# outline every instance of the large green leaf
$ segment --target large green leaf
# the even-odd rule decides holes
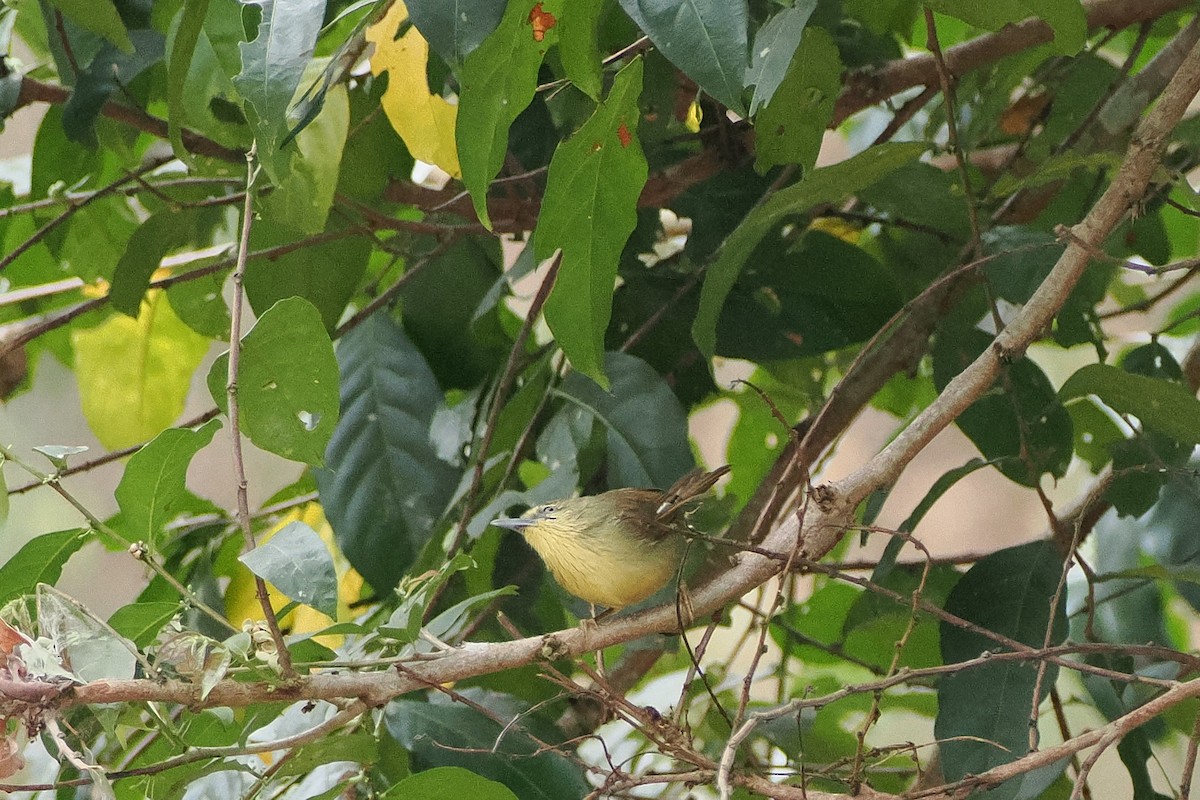
[[[50,4],[61,10],[65,16],[75,23],[86,29],[102,36],[124,53],[131,53],[134,49],[129,34],[113,0],[47,0]]]
[[[114,316],[94,328],[77,330],[72,333],[76,372],[84,414],[91,429],[106,447],[114,449],[141,443],[156,435],[178,418],[182,412],[193,373],[209,349],[209,341],[187,327],[177,318],[162,292],[154,292],[147,297],[136,320],[122,315]]]
[[[1066,55],[1074,54],[1081,48],[1086,38],[1087,28],[1086,18],[1080,0],[926,0],[926,4],[932,9],[974,25],[992,30],[998,30],[1007,24],[1019,22],[1027,17],[1036,16],[1048,23],[1053,30],[1055,50]]]
[[[185,485],[186,474],[191,461],[198,451],[209,444],[221,424],[218,420],[211,420],[195,431],[184,429],[169,429],[162,432],[130,458],[114,495],[122,511],[120,518],[123,531],[129,540],[147,542],[161,550],[165,525],[178,515],[180,506],[192,498]]]
[[[473,800],[517,800],[517,796],[502,783],[490,780],[462,767],[447,766],[430,769],[411,775],[390,788],[381,796],[383,800],[449,800],[453,797],[469,797]]]
[[[760,112],[756,121],[756,168],[762,173],[775,164],[799,164],[807,173],[814,165],[840,89],[842,68],[836,44],[829,34],[817,27],[807,31],[783,80],[769,103]]]
[[[1006,365],[993,390],[980,397],[957,418],[956,424],[975,444],[983,455],[1011,480],[1029,486],[1037,486],[1042,474],[1049,473],[1057,478],[1064,475],[1072,457],[1074,437],[1071,419],[1044,372],[1031,359],[1023,358]],[[939,391],[992,343],[992,336],[974,327],[965,331],[947,327],[939,336],[934,351],[934,379]]]
[[[236,376],[241,430],[256,446],[286,458],[318,466],[338,421],[338,370],[331,342],[316,308],[302,298],[294,297],[279,301],[264,313],[242,340],[239,370]],[[227,411],[228,352],[215,361],[208,375],[208,387],[219,407]]]
[[[547,323],[575,369],[603,383],[603,341],[611,313],[612,298],[620,253],[637,222],[636,201],[647,179],[647,164],[636,132],[640,114],[637,103],[642,84],[643,61],[638,58],[619,72],[606,100],[572,138],[558,147],[549,167],[547,187],[534,240],[538,258],[545,258],[561,247],[562,261],[556,283],[544,307]]]
[[[167,105],[168,133],[175,155],[182,158],[186,152],[182,138],[182,128],[186,117],[185,88],[192,61],[208,10],[210,0],[184,0],[167,41]]]
[[[195,230],[196,209],[172,209],[168,208],[147,218],[132,235],[116,266],[109,295],[112,306],[124,314],[136,318],[152,277],[164,256],[191,241]]]
[[[153,643],[162,629],[174,618],[182,612],[183,608],[179,602],[155,601],[157,602],[137,602],[126,605],[116,610],[108,619],[108,624],[119,634],[131,640],[136,645],[143,648]]]
[[[803,181],[780,191],[752,211],[724,242],[707,274],[702,290],[699,309],[691,332],[702,353],[711,358],[716,349],[716,327],[725,299],[750,255],[763,237],[778,223],[790,216],[800,214],[821,203],[835,202],[872,184],[900,167],[917,159],[928,147],[922,143],[887,143],[871,148],[844,162],[812,171]]]
[[[580,767],[560,753],[542,748],[541,742],[555,742],[562,738],[556,729],[512,696],[469,688],[462,691],[472,702],[490,710],[488,714],[435,693],[429,702],[410,699],[394,700],[385,708],[384,721],[389,733],[410,752],[421,767],[458,766],[484,777],[503,783],[522,800],[560,800],[565,797],[582,797],[590,790]],[[507,732],[497,719],[520,721]],[[540,742],[525,736],[525,730],[534,735]]]
[[[340,341],[337,355],[340,366],[342,417],[327,450],[326,468],[315,473],[322,503],[340,547],[354,567],[379,591],[388,591],[411,565],[432,534],[433,527],[457,481],[453,469],[439,458],[429,436],[434,412],[442,403],[442,394],[427,363],[398,325],[384,313],[376,313]]]
[[[628,486],[666,488],[695,465],[688,441],[686,415],[667,383],[643,361],[627,354],[613,352],[606,354],[605,368],[612,381],[610,391],[604,391],[592,381],[577,373],[570,374],[562,385],[561,392],[582,409],[592,414],[606,428],[608,453],[607,482],[611,488]]]
[[[515,1],[509,5],[499,26],[467,59],[462,69],[461,90],[455,132],[463,182],[470,193],[478,216],[485,226],[491,226],[487,208],[487,190],[492,179],[498,174],[508,151],[509,129],[514,120],[532,101],[538,81],[538,72],[547,49],[558,40],[557,31],[554,27],[537,36],[532,24],[528,4]],[[557,14],[561,0],[542,3],[543,13]]]
[[[742,98],[743,83],[748,65],[748,4],[746,0],[619,0],[622,7],[662,53],[710,95],[737,113],[746,113]]]
[[[750,63],[743,81],[747,87],[754,86],[748,113],[755,115],[761,107],[769,103],[784,79],[811,15],[817,6],[816,0],[797,0],[794,4],[777,12],[759,29],[754,38]]]
[[[241,555],[238,559],[253,573],[271,584],[290,599],[313,608],[331,617],[337,613],[337,577],[331,553],[316,531],[302,521],[293,521],[252,550]]]
[[[943,767],[947,779],[952,781],[1018,759],[1028,751],[1030,718],[1037,673],[1031,664],[1010,661],[991,663],[954,673],[942,679],[938,688],[938,712],[934,733],[942,745]],[[1062,560],[1051,541],[1040,541],[1001,550],[977,562],[956,585],[945,602],[946,610],[979,626],[1034,647],[1042,647],[1049,628],[1051,645],[1060,643],[1068,636],[1064,603],[1060,602],[1050,618],[1050,598],[1055,594],[1062,572]],[[944,662],[950,664],[976,658],[985,651],[996,651],[1000,647],[991,639],[943,621],[941,625],[941,649]],[[1065,768],[1065,760],[1001,785],[987,796],[1001,798],[1034,797]],[[1045,697],[1057,677],[1057,667],[1047,664],[1038,701]]]
[[[129,35],[135,49],[130,53],[123,52],[114,44],[105,44],[85,69],[77,77],[76,85],[64,107],[63,122],[68,138],[94,148],[98,144],[94,128],[94,122],[101,109],[113,93],[126,86],[145,70],[162,59],[164,52],[164,36],[155,30],[134,30]]]
[[[1146,427],[1166,435],[1181,443],[1192,444],[1200,443],[1200,401],[1180,383],[1131,373],[1114,366],[1102,364],[1091,364],[1075,372],[1060,389],[1059,395],[1063,402],[1093,394],[1117,413],[1135,415]]]
[[[598,35],[599,22],[605,6],[603,0],[572,0],[559,19],[559,54],[565,73],[575,86],[594,100],[599,101],[602,88],[602,57],[599,50]]]
[[[36,536],[23,544],[19,550],[0,567],[0,603],[6,603],[13,598],[33,593],[39,583],[53,584],[57,582],[66,561],[88,541],[83,529],[70,529]]]
[[[261,18],[255,39],[239,44],[242,69],[232,80],[246,105],[245,112],[252,125],[259,148],[259,155],[268,172],[274,172],[274,155],[289,127],[287,112],[313,51],[323,20],[324,0],[242,0],[243,4],[260,6]]]
[[[245,278],[246,295],[253,309],[261,315],[277,302],[290,297],[302,297],[318,309],[326,329],[333,330],[366,269],[371,250],[370,238],[362,236],[332,239],[314,246],[305,246],[271,259],[253,259],[248,263]],[[285,245],[303,238],[301,234],[273,218],[254,227],[251,237],[252,249],[262,249]],[[330,234],[339,233],[346,222],[335,215],[329,218],[327,227]]]
[[[458,66],[498,26],[505,10],[507,0],[409,0],[406,4],[411,21],[436,53],[452,66]]]

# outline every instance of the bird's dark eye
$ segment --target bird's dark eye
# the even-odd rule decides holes
[[[550,504],[542,507],[542,514],[548,514],[557,512],[558,508],[556,505]]]

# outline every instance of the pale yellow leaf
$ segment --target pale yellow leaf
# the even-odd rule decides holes
[[[94,328],[76,330],[72,336],[82,409],[89,426],[103,445],[110,449],[118,449],[146,441],[172,424],[182,413],[193,374],[210,347],[210,342],[178,319],[161,290],[147,293],[136,321],[122,314],[116,314]]]
[[[429,50],[428,44],[413,25],[398,39],[395,34],[407,19],[408,13],[403,1],[396,0],[384,18],[366,30],[366,39],[376,46],[370,61],[372,73],[377,76],[388,72],[388,84],[380,101],[390,122],[415,158],[435,165],[456,178],[461,177],[455,140],[456,108],[439,95],[430,93],[426,73]]]

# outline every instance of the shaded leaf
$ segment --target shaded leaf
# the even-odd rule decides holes
[[[837,201],[866,187],[907,163],[916,160],[928,147],[922,143],[886,143],[869,149],[848,160],[832,166],[814,170],[798,183],[781,190],[753,210],[724,242],[713,264],[709,267],[702,289],[699,309],[691,332],[702,353],[711,358],[716,349],[716,326],[725,300],[743,266],[758,243],[775,225],[790,216],[800,214],[821,203]]]
[[[176,157],[183,158],[186,154],[182,136],[186,104],[184,100],[186,83],[197,44],[204,26],[210,0],[183,0],[183,7],[179,15],[179,20],[167,42],[167,107],[168,135]]]
[[[129,316],[136,318],[152,277],[164,256],[190,242],[194,234],[196,215],[195,209],[176,209],[168,208],[151,216],[142,223],[132,235],[116,266],[109,294],[110,302],[115,309]]]
[[[505,10],[506,0],[408,0],[407,5],[412,22],[436,53],[452,66],[458,66],[498,26]]]
[[[807,30],[786,74],[770,102],[760,112],[756,121],[756,169],[764,173],[770,166],[797,163],[807,172],[814,166],[826,128],[833,114],[834,103],[840,91],[842,67],[834,40],[824,31],[815,27]]]
[[[751,63],[747,70],[744,81],[747,87],[754,86],[749,108],[750,116],[755,115],[761,107],[769,103],[782,82],[804,33],[807,24],[817,4],[816,0],[797,0],[792,6],[779,11],[764,24],[755,35],[751,56]]]
[[[46,0],[52,5],[61,10],[66,17],[83,28],[101,35],[124,53],[131,53],[134,49],[129,33],[119,14],[116,6],[112,0]]]
[[[341,549],[355,569],[378,591],[390,590],[410,566],[431,535],[433,526],[455,485],[456,475],[449,465],[439,459],[429,437],[434,411],[442,403],[441,392],[425,359],[388,315],[377,312],[341,340],[337,353],[340,368],[342,415],[326,454],[326,468],[315,473],[322,503]]]
[[[624,353],[612,352],[605,356],[605,368],[613,383],[607,392],[577,372],[567,376],[560,391],[605,427],[607,441],[607,483],[610,488],[629,487],[667,487],[695,465],[688,441],[686,414],[664,380],[641,360]]]
[[[1181,384],[1166,380],[1133,374],[1114,366],[1102,364],[1091,364],[1075,372],[1059,390],[1059,397],[1064,401],[1093,394],[1117,413],[1135,415],[1145,426],[1186,444],[1200,444],[1200,401]]]
[[[129,35],[135,50],[128,53],[121,51],[115,44],[106,44],[78,76],[76,85],[63,109],[63,122],[68,138],[94,148],[98,144],[94,128],[94,122],[101,109],[113,93],[126,86],[145,70],[163,58],[165,45],[163,34],[153,30],[134,30]]]

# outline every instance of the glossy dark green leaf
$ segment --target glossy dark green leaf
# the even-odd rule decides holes
[[[603,384],[603,341],[610,317],[618,260],[626,241],[636,226],[636,201],[647,179],[648,169],[637,131],[640,114],[637,103],[642,86],[643,60],[636,59],[618,73],[606,100],[572,138],[558,146],[550,165],[546,191],[534,239],[538,258],[546,258],[561,248],[562,261],[556,281],[545,306],[546,322],[575,369]]]
[[[515,119],[532,101],[538,81],[538,71],[547,49],[557,43],[558,33],[555,25],[539,34],[535,33],[528,3],[510,3],[500,24],[466,60],[462,70],[460,99],[455,127],[455,134],[463,182],[470,193],[479,219],[487,228],[491,225],[487,207],[487,191],[492,180],[499,172],[508,151],[509,129]],[[543,4],[542,12],[557,16],[559,2],[549,0]]]
[[[1109,414],[1102,410],[1097,403],[1088,398],[1083,398],[1066,406],[1071,417],[1074,437],[1074,448],[1076,455],[1087,462],[1092,472],[1096,473],[1112,460],[1112,452],[1110,446],[1125,439],[1125,435]]]
[[[222,423],[211,419],[197,430],[169,429],[162,432],[130,458],[114,495],[120,507],[123,533],[132,541],[145,541],[158,549],[163,545],[164,527],[188,505],[192,497],[185,484],[188,467],[198,451],[209,444]]]
[[[286,3],[275,0],[246,0],[247,4],[259,5],[261,17],[257,32],[253,40],[238,44],[241,60],[241,70],[232,80],[246,105],[245,110],[259,146],[259,156],[269,172],[273,169],[275,152],[289,127],[287,112],[311,56],[322,24],[324,7],[324,0],[292,0]]]
[[[834,40],[824,31],[816,27],[807,29],[782,82],[756,119],[756,169],[762,172],[775,165],[797,164],[807,172],[814,166],[841,87],[842,64]]]
[[[165,255],[185,245],[193,238],[196,219],[195,210],[174,210],[168,209],[151,216],[139,226],[130,239],[116,266],[109,295],[112,306],[124,314],[136,318],[140,312],[141,303],[153,275]]]
[[[1033,708],[1037,672],[1030,664],[998,661],[944,676],[938,687],[938,712],[934,733],[942,743],[943,768],[949,781],[1018,759],[1029,750],[1029,718]],[[1051,541],[1041,541],[1002,550],[981,560],[964,575],[946,599],[946,610],[975,624],[1033,647],[1042,647],[1049,628],[1051,645],[1061,643],[1067,635],[1066,615],[1061,602],[1050,617],[1050,601],[1061,578],[1062,560]],[[982,652],[1004,649],[992,640],[943,621],[941,625],[941,648],[945,664],[977,658]],[[1049,785],[1067,764],[1065,760],[999,786],[988,797],[1012,798],[1038,796],[1031,788]],[[1047,694],[1057,675],[1057,666],[1047,665],[1038,702]]]
[[[145,648],[155,641],[160,631],[174,618],[182,613],[183,609],[180,603],[172,602],[138,602],[123,606],[115,611],[108,619],[108,624],[118,633],[134,642],[140,648]]]
[[[292,521],[254,549],[240,556],[239,560],[253,573],[271,584],[290,599],[313,608],[331,617],[337,613],[337,577],[331,553],[316,531],[302,521]]]
[[[749,62],[747,29],[749,12],[747,0],[620,0],[621,6],[667,58],[698,84],[705,92],[737,113],[746,113],[742,98],[743,83]]]
[[[442,403],[441,391],[425,359],[404,334],[400,326],[384,313],[376,313],[340,340],[337,356],[340,367],[342,416],[326,454],[326,468],[315,473],[322,503],[339,545],[351,563],[378,592],[389,591],[411,565],[432,534],[433,527],[458,479],[451,467],[438,457],[429,436],[434,412]]]
[[[1200,568],[1200,550],[1196,541],[1194,523],[1200,516],[1200,480],[1193,470],[1179,470],[1170,474],[1160,498],[1147,515],[1137,519],[1122,520],[1117,526],[1124,535],[1131,535],[1139,541],[1147,554],[1170,572]],[[1180,579],[1175,582],[1175,588],[1193,609],[1200,609],[1200,586],[1195,581]]]
[[[452,66],[457,66],[493,32],[499,24],[506,7],[506,0],[410,0],[406,4],[411,21],[436,53]]]
[[[265,312],[243,338],[237,382],[241,431],[258,447],[286,458],[320,466],[327,445],[338,422],[338,370],[331,342],[316,308],[304,299],[293,297],[278,302]],[[208,375],[208,387],[219,408],[227,409],[228,352],[215,361]]]
[[[607,482],[610,488],[630,486],[666,488],[695,465],[688,440],[686,415],[670,388],[652,368],[633,356],[615,352],[606,354],[605,369],[612,382],[607,393],[589,379],[577,373],[570,374],[563,383],[561,391],[571,403],[592,414],[607,432]]]
[[[115,45],[107,43],[78,76],[76,85],[63,110],[63,124],[69,138],[93,148],[98,144],[93,126],[96,118],[104,104],[114,92],[124,87],[145,70],[163,58],[165,46],[163,34],[153,30],[136,30],[128,33],[135,50],[130,53],[123,52]]]
[[[410,776],[390,788],[381,796],[382,800],[448,800],[455,797],[469,797],[473,800],[517,800],[517,796],[502,783],[483,777],[468,769],[460,767],[448,766],[429,769]]]
[[[1092,394],[1117,413],[1134,415],[1147,427],[1172,438],[1181,443],[1194,444],[1200,443],[1200,401],[1181,384],[1163,379],[1134,374],[1110,365],[1091,364],[1075,372],[1060,389],[1059,396],[1064,402]]]
[[[994,390],[983,395],[958,417],[956,424],[1000,472],[1015,482],[1030,486],[1037,485],[1043,473],[1062,478],[1070,462],[1073,450],[1073,431],[1070,417],[1043,371],[1029,359],[1023,358],[1003,366],[1004,374],[997,380]],[[955,376],[991,344],[992,336],[972,327],[968,331],[948,330],[939,335],[934,352],[934,379],[940,391]]]
[[[1108,445],[1112,460],[1113,479],[1103,496],[1121,516],[1140,516],[1150,510],[1158,500],[1161,489],[1169,478],[1169,470],[1180,467],[1186,462],[1193,448],[1190,443],[1185,444],[1150,429],[1128,439],[1123,438]]]
[[[599,100],[602,88],[601,54],[599,50],[598,31],[601,14],[604,9],[604,0],[571,0],[559,19],[559,54],[565,73],[574,85],[594,100]]]
[[[413,754],[416,764],[423,767],[459,766],[483,777],[503,783],[522,800],[560,800],[565,797],[582,797],[590,789],[579,766],[559,753],[545,749],[522,733],[527,731],[547,743],[562,739],[556,729],[513,697],[475,689],[464,689],[463,694],[491,711],[487,714],[434,693],[429,702],[411,699],[401,699],[390,702],[384,711],[384,722],[389,733]],[[495,719],[511,720],[519,716],[519,724],[501,735],[502,724]]]
[[[985,255],[990,258],[983,269],[998,296],[1012,303],[1026,303],[1049,273],[1061,255],[1062,247],[1053,235],[1045,231],[1019,226],[997,227],[985,233],[983,239]]]
[[[744,82],[747,87],[754,86],[749,108],[750,116],[755,115],[761,107],[770,102],[788,70],[810,17],[817,4],[816,0],[798,0],[794,4],[777,12],[755,34],[751,56],[751,64],[747,70]]]
[[[780,222],[789,217],[800,214],[821,203],[837,201],[870,185],[894,170],[917,159],[927,148],[923,143],[884,143],[838,164],[813,171],[800,182],[781,190],[753,210],[725,241],[707,272],[701,295],[700,306],[692,330],[693,337],[704,354],[709,357],[716,352],[717,322],[726,299],[745,263],[761,240]]]
[[[22,545],[19,550],[0,567],[0,603],[6,603],[13,598],[31,594],[39,583],[52,584],[56,583],[67,560],[82,547],[87,540],[84,529],[70,529],[32,537]]]

